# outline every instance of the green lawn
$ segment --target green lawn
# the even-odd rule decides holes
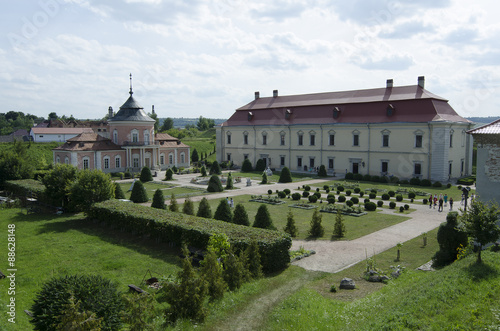
[[[382,214],[375,212],[369,212],[368,215],[358,217],[348,216],[344,216],[344,223],[346,227],[346,240],[351,240],[368,234],[404,221],[410,218],[403,216]],[[286,204],[280,205],[267,205],[269,211],[274,225],[277,229],[281,230],[285,227],[287,220],[287,216],[289,209],[293,212],[296,225],[300,231],[297,239],[307,239],[313,210],[308,210],[288,207],[295,202],[290,199],[285,199]],[[233,197],[235,205],[242,202],[249,216],[250,223],[253,224],[254,218],[261,203],[249,202],[251,195],[240,195],[242,196]],[[333,232],[336,214],[326,213],[321,213],[322,217],[322,223],[325,229],[325,236],[319,239],[331,239]],[[216,199],[208,201],[214,214],[220,200]],[[197,210],[199,203],[195,203],[195,210]],[[323,204],[316,203],[317,208]]]
[[[173,194],[178,198],[190,196],[202,195],[207,194],[204,187],[200,189],[184,186],[182,187],[175,184],[175,181],[171,181],[167,182],[149,182],[143,183],[146,189],[148,196],[150,200],[152,199],[154,194],[157,189],[161,189],[163,192],[165,198],[169,198]],[[128,191],[131,186],[131,182],[123,183],[119,183],[127,199],[129,199],[132,191]]]
[[[0,213],[0,233],[4,243],[7,235],[8,224],[15,224],[16,252],[16,306],[17,316],[15,328],[6,320],[4,312],[0,324],[8,330],[31,330],[27,315],[22,311],[30,308],[37,292],[43,283],[54,277],[72,274],[99,274],[116,282],[120,291],[127,292],[129,283],[139,286],[149,269],[154,276],[167,276],[179,270],[179,262],[175,253],[164,244],[157,244],[145,239],[138,238],[134,235],[102,227],[85,219],[82,214],[72,215],[34,214],[26,215],[18,209],[2,209]],[[7,244],[0,247],[0,270],[7,274]],[[0,280],[3,289],[0,293],[0,306],[5,307],[9,298],[5,286],[8,282]]]

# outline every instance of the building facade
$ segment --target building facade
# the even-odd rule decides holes
[[[140,105],[133,97],[132,86],[129,91],[130,96],[114,116],[110,107],[107,131],[111,138],[107,138],[100,133],[96,133],[92,129],[67,140],[65,144],[53,149],[54,162],[74,165],[80,169],[100,169],[105,172],[122,172],[128,170],[136,172],[146,166],[153,170],[164,170],[171,167],[190,167],[190,148],[179,140],[167,134],[154,134],[154,128],[155,120],[148,116]]]
[[[282,96],[275,90],[272,97],[261,98],[257,91],[253,101],[239,108],[227,121],[217,128],[217,159],[241,165],[245,158],[249,158],[254,166],[258,159],[263,159],[268,167],[279,169],[287,166],[293,171],[315,171],[321,165],[325,165],[330,175],[342,175],[349,172],[362,174],[396,176],[402,179],[417,177],[438,181],[445,181],[470,174],[472,170],[472,139],[465,132],[471,128],[472,123],[458,115],[446,100],[424,89],[424,77],[419,77],[418,85],[394,87],[392,80],[388,80],[385,88],[352,91]]]

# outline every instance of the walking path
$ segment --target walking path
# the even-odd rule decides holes
[[[320,271],[334,273],[349,267],[366,259],[366,253],[370,256],[381,252],[419,236],[424,232],[431,231],[445,221],[449,207],[440,212],[433,208],[429,208],[428,205],[412,204],[412,208],[417,209],[413,213],[403,215],[411,219],[353,240],[340,241],[320,240],[293,240],[291,250],[298,250],[301,246],[308,250],[314,250],[316,254],[292,263],[308,270]],[[238,189],[225,191],[221,193],[191,197],[191,201],[198,201],[205,197],[209,199],[217,199],[245,194],[265,194],[268,189],[281,191],[286,188],[296,190],[298,186],[316,184],[333,179],[329,177],[328,179],[315,179],[283,184],[279,183],[268,185],[258,185],[254,180],[251,186],[246,186],[246,179],[242,179],[241,183],[234,184]],[[191,183],[191,179],[199,174],[187,174],[175,176],[176,183],[185,186],[201,187],[199,185]],[[394,215],[393,210],[384,209],[379,213],[389,213]],[[163,172],[154,179],[158,181],[165,177]],[[178,203],[183,203],[185,199],[178,199]]]

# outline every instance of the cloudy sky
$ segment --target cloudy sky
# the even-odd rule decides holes
[[[461,116],[500,116],[500,24],[498,18],[500,2],[491,0],[462,1],[442,0],[405,1],[401,0],[268,0],[264,1],[228,0],[34,0],[30,1],[3,1],[0,16],[0,96],[4,106],[0,112],[21,111],[46,117],[51,112],[83,119],[102,118],[110,105],[116,110],[128,97],[130,72],[133,76],[134,96],[148,112],[153,104],[160,117],[194,117],[227,118],[239,107],[251,101],[255,91],[260,91],[261,96],[271,96],[274,89],[278,89],[280,95],[297,94],[383,87],[387,78],[393,78],[395,85],[416,85],[418,76],[426,76],[426,89],[447,99]]]

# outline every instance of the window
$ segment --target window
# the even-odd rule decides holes
[[[285,166],[285,156],[280,156],[280,165],[281,167]]]
[[[281,134],[280,139],[280,145],[283,146],[285,145],[285,135],[283,134]]]
[[[385,147],[389,147],[389,136],[388,134],[384,134],[382,137],[382,146]]]
[[[333,169],[334,167],[334,158],[329,158],[328,161],[328,167],[329,169]]]
[[[58,155],[56,158],[56,163],[60,163],[60,158]]]
[[[415,137],[415,147],[418,148],[422,148],[423,144],[422,145],[423,140],[423,136],[421,134],[417,134]]]
[[[315,159],[312,157],[310,157],[309,167],[312,168],[316,167],[315,166]]]
[[[133,160],[133,166],[134,168],[138,168],[139,166],[139,159],[138,157],[134,157]]]
[[[422,167],[421,163],[414,163],[414,175],[420,175],[418,176],[422,175]]]
[[[120,156],[116,156],[115,159],[115,168],[120,168],[121,166],[121,158]]]
[[[461,177],[463,175],[464,171],[464,164],[465,166],[464,161],[462,158],[461,163]]]
[[[231,161],[231,153],[227,153],[227,161]]]
[[[244,140],[243,141],[244,145],[248,145],[248,133],[246,132],[244,132],[243,135]]]
[[[104,169],[109,169],[110,167],[110,161],[109,157],[105,156],[107,157],[104,157],[103,162],[104,160]]]
[[[113,142],[116,144],[118,144],[118,133],[116,129],[113,131]]]
[[[448,171],[449,169],[448,174],[450,177],[452,174],[452,162],[449,162],[449,168]]]
[[[330,134],[329,137],[329,144],[330,146],[334,146],[335,144],[335,134]]]
[[[183,153],[181,153],[180,156],[181,163],[185,163],[185,154]]]
[[[137,143],[139,141],[138,138],[138,132],[135,130],[133,130],[131,134],[132,136],[132,142]]]
[[[302,167],[302,157],[297,157],[297,167],[300,167],[298,168]]]
[[[353,146],[359,146],[359,134],[354,134],[353,137]]]
[[[171,152],[169,155],[169,164],[173,164],[174,162],[173,154]]]
[[[262,139],[262,143],[263,145],[267,145],[267,134],[264,134],[263,132]]]
[[[83,169],[89,169],[89,159],[90,158],[87,157],[83,158]]]
[[[303,134],[304,133],[300,132],[298,134],[298,145],[301,146],[303,145]]]
[[[65,157],[65,164],[69,164],[69,158],[67,157]]]
[[[150,137],[149,132],[145,131],[144,133],[144,137],[145,145],[149,145],[149,139]]]
[[[165,164],[165,156],[162,152],[162,154],[160,154],[160,164],[163,165]]]
[[[453,147],[453,133],[450,133],[450,135],[449,142],[450,140],[449,146],[450,148]]]
[[[461,137],[461,146],[464,147],[465,145],[466,136],[464,135],[466,134],[465,130],[462,130]]]
[[[227,144],[231,144],[231,135],[229,132],[227,135]]]
[[[310,134],[310,145],[313,146],[315,145],[315,134]]]
[[[383,174],[387,174],[388,172],[388,161],[382,161],[381,164],[381,171]]]

